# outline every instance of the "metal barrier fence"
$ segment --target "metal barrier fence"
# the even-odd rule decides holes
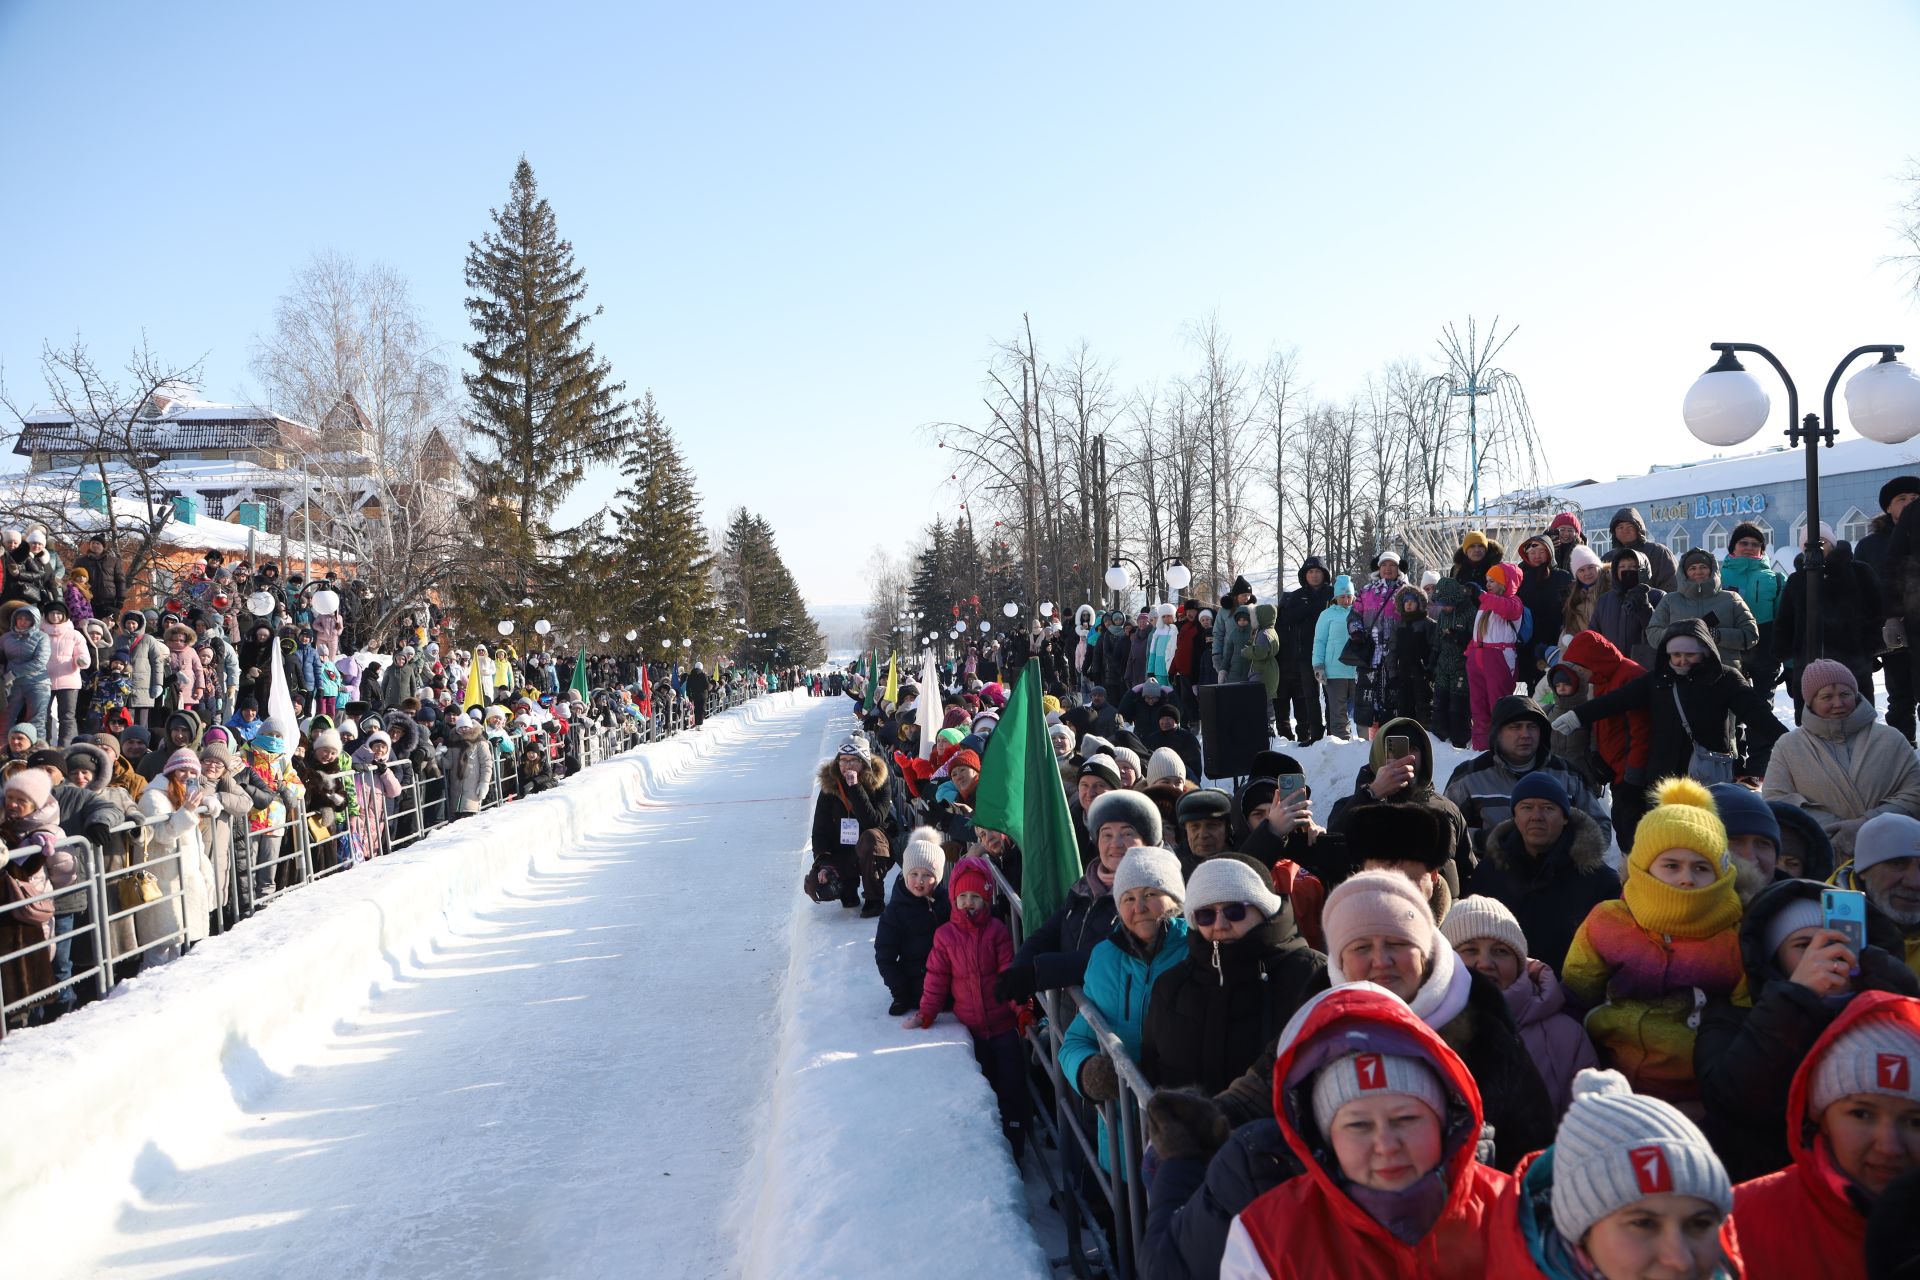
[[[1028,1080],[1036,1117],[1061,1159],[1057,1171],[1041,1156],[1039,1165],[1065,1221],[1069,1255],[1053,1262],[1070,1266],[1077,1277],[1101,1276],[1129,1280],[1136,1275],[1147,1215],[1145,1179],[1140,1175],[1145,1141],[1145,1105],[1154,1090],[1092,1002],[1076,987],[1036,994],[1044,1016],[1027,1026],[1022,1034],[1031,1058]],[[1114,1065],[1119,1091],[1115,1099],[1095,1105],[1084,1099],[1058,1066],[1065,1036],[1076,1015],[1085,1020],[1098,1046]],[[999,867],[989,859],[999,895],[1008,904],[1014,936],[1022,936],[1022,901]],[[1050,1087],[1044,1091],[1034,1086],[1032,1067],[1043,1073]],[[1108,1159],[1103,1165],[1099,1148],[1102,1129],[1107,1137]]]
[[[53,847],[75,857],[75,879],[63,887],[25,895],[16,879],[0,899],[0,947],[0,1038],[52,1005],[62,1013],[99,998],[150,961],[171,959],[189,946],[186,848],[156,849],[151,825],[139,818],[108,828],[101,846],[82,835],[69,835]],[[465,815],[453,812],[445,776],[421,776],[410,760],[396,757],[387,764],[399,786],[379,823],[337,815],[332,824],[306,809],[293,789],[282,788],[278,797],[286,813],[280,820],[252,830],[249,813],[226,816],[232,832],[226,848],[206,851],[215,869],[207,936],[216,936],[293,890],[420,840]],[[584,717],[560,736],[538,726],[483,740],[496,766],[479,811],[496,808],[553,783],[563,769],[570,774],[641,745],[665,740],[692,724],[691,709],[682,697],[660,704],[651,718],[618,714],[610,725]],[[742,704],[758,694],[746,685],[715,688],[708,697],[708,715]],[[543,779],[527,777],[521,761],[528,750],[541,757]],[[27,981],[43,951],[52,975],[49,981]],[[47,936],[30,917],[51,914],[52,936]],[[85,899],[80,910],[58,911],[59,900]],[[217,893],[223,871],[228,892]],[[212,821],[200,820],[203,838]]]

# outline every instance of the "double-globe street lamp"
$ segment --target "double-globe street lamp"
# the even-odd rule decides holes
[[[1863,354],[1878,353],[1881,359],[1848,381],[1845,394],[1850,422],[1863,437],[1885,444],[1902,443],[1920,432],[1920,374],[1896,357],[1905,347],[1897,344],[1864,345],[1848,353],[1834,369],[1825,387],[1822,415],[1799,415],[1796,385],[1782,363],[1766,348],[1751,343],[1712,343],[1721,358],[1692,385],[1683,401],[1682,414],[1690,433],[1714,448],[1744,444],[1764,426],[1771,408],[1767,391],[1737,360],[1735,352],[1752,352],[1767,361],[1781,377],[1788,393],[1788,438],[1790,447],[1805,446],[1805,662],[1821,657],[1819,594],[1825,552],[1819,534],[1819,446],[1835,443],[1833,393],[1845,371]]]
[[[1104,577],[1105,584],[1119,598],[1130,586],[1129,566],[1144,588],[1150,581],[1149,575],[1142,571],[1138,563],[1127,557],[1115,556]],[[1170,596],[1184,590],[1191,582],[1191,573],[1178,556],[1168,556],[1155,565],[1156,573],[1164,567],[1164,576]]]

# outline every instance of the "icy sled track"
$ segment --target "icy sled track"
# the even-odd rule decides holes
[[[735,1274],[758,1214],[747,1166],[769,1111],[812,779],[826,738],[845,730],[847,701],[779,696],[713,719],[704,732],[629,753],[545,795],[463,823],[413,849],[292,895],[234,935],[129,984],[90,1011],[0,1045],[0,1075],[34,1105],[15,1109],[0,1140],[0,1223],[22,1274],[103,1277],[691,1277]],[[957,1055],[917,1054],[930,1068],[916,1092],[928,1097],[969,1087]],[[790,1163],[770,1145],[755,1163],[769,1170]]]

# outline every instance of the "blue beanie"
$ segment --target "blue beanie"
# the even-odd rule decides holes
[[[1732,783],[1718,783],[1709,788],[1728,836],[1757,835],[1769,840],[1778,850],[1781,843],[1781,833],[1778,821],[1770,804],[1757,793],[1744,786]]]
[[[1342,574],[1335,578],[1333,593],[1335,598],[1344,595],[1353,595],[1351,576]]]
[[[1571,801],[1565,788],[1556,777],[1544,770],[1535,770],[1525,775],[1515,787],[1511,795],[1512,806],[1516,809],[1521,801],[1529,799],[1544,799],[1554,804],[1566,815],[1570,817]]]

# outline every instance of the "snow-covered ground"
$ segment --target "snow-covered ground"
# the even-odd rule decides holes
[[[0,1068],[33,1101],[0,1122],[0,1220],[11,1272],[49,1276],[518,1277],[945,1274],[1043,1272],[984,1083],[956,1032],[906,1033],[891,1022],[871,959],[872,924],[799,896],[814,768],[845,727],[845,701],[779,695],[713,720],[704,732],[629,754],[540,797],[464,823],[408,851],[294,895],[239,932],[134,982],[83,1015],[5,1041]],[[917,1231],[915,1205],[936,1205],[936,1232]],[[956,1213],[978,1251],[951,1249]]]
[[[907,1031],[886,1013],[890,997],[873,963],[874,922],[838,906],[807,904],[795,917],[785,996],[785,1027],[762,1151],[740,1207],[746,1215],[748,1277],[1046,1277],[1051,1271],[1028,1223],[1026,1192],[999,1127],[994,1096],[974,1062],[968,1033],[947,1015],[928,1030]],[[816,746],[824,759],[854,722],[843,709],[829,721]],[[796,884],[806,862],[794,860],[789,880]]]

